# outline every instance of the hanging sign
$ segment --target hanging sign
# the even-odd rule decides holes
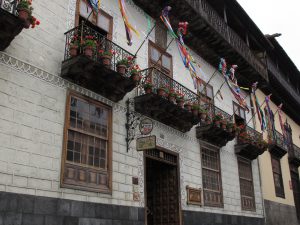
[[[156,136],[149,136],[145,137],[137,138],[136,145],[137,152],[138,151],[142,151],[151,149],[155,149],[156,147]]]
[[[147,135],[151,133],[153,129],[153,121],[150,119],[146,118],[141,120],[139,125],[139,129],[142,135]]]

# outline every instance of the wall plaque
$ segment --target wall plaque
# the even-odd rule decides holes
[[[192,188],[188,186],[186,186],[187,192],[187,204],[193,205],[197,205],[201,206],[202,205],[201,196],[201,189]]]
[[[136,143],[136,147],[137,151],[142,151],[150,149],[155,149],[156,147],[156,136],[149,136],[145,137],[137,138]]]
[[[151,133],[153,129],[153,121],[151,119],[145,118],[141,120],[139,125],[139,129],[142,135],[147,135]]]

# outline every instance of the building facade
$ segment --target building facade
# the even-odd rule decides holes
[[[286,219],[287,214],[296,225],[297,189],[290,186],[294,178],[295,187],[299,183],[298,166],[299,155],[295,154],[299,141],[299,119],[292,106],[299,109],[299,77],[294,78],[293,96],[281,95],[287,103],[283,110],[292,130],[294,148],[290,149],[279,159],[280,171],[271,167],[271,153],[253,144],[243,142],[226,128],[218,127],[194,115],[187,107],[183,108],[178,101],[159,96],[158,90],[163,87],[174,91],[185,100],[184,104],[195,103],[207,107],[210,119],[220,115],[226,121],[246,125],[244,131],[257,140],[263,137],[258,125],[260,121],[252,119],[254,112],[243,109],[224,83],[224,78],[216,69],[220,56],[227,56],[231,64],[239,64],[238,80],[244,85],[250,87],[253,82],[258,81],[264,84],[257,94],[260,101],[264,100],[266,93],[276,87],[276,68],[267,68],[265,60],[274,61],[275,53],[282,54],[279,50],[272,50],[270,40],[260,38],[261,33],[237,3],[230,4],[233,10],[227,13],[224,5],[220,8],[213,3],[209,4],[205,1],[170,1],[173,26],[180,21],[188,21],[190,25],[186,42],[194,59],[201,67],[196,69],[202,80],[202,89],[196,90],[188,71],[183,64],[176,45],[158,17],[166,4],[144,0],[126,1],[126,9],[130,21],[140,33],[140,38],[134,37],[132,46],[127,45],[124,23],[117,1],[102,0],[100,13],[93,13],[85,0],[33,1],[34,13],[41,21],[41,25],[35,29],[22,29],[23,23],[15,14],[8,1],[2,0],[0,23],[5,25],[1,34],[0,73],[0,224],[45,224],[49,225],[60,224],[156,224],[169,225],[190,224],[275,224]],[[133,57],[142,70],[140,86],[127,73],[122,75],[116,64]],[[97,41],[96,51],[89,56],[80,43],[91,37]],[[241,38],[239,25],[234,15],[241,15],[241,22],[251,21],[246,39]],[[270,177],[281,177],[284,197],[277,197],[274,182]],[[280,93],[287,93],[289,89],[283,86],[275,96],[272,108],[275,112]],[[152,84],[152,91],[145,94],[144,84]],[[149,128],[154,127],[150,134],[141,134]],[[221,95],[216,94],[221,86]],[[276,129],[280,130],[280,125],[276,123]],[[247,104],[252,105],[248,96]],[[225,28],[229,35],[223,34]],[[156,21],[156,27],[150,32]],[[143,42],[149,32],[149,37]]]

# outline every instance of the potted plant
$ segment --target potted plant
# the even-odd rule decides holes
[[[96,50],[97,44],[97,43],[94,36],[90,35],[88,35],[84,37],[84,40],[82,40],[82,46],[84,51],[84,55],[90,58],[94,55],[94,51]]]
[[[214,123],[217,127],[221,127],[220,126],[221,121],[223,118],[222,114],[216,114],[213,119]]]
[[[119,60],[116,65],[117,71],[117,72],[122,74],[123,76],[126,72],[127,67],[128,69],[128,59],[121,59],[123,60]]]
[[[198,116],[200,106],[199,105],[195,103],[195,104],[192,105],[192,112],[194,116]]]
[[[139,83],[142,77],[141,77],[140,73],[140,69],[138,65],[137,64],[135,65],[131,68],[130,75],[131,73],[131,79],[137,84]]]
[[[77,56],[78,52],[78,49],[80,45],[80,43],[78,39],[78,37],[79,36],[75,35],[74,36],[71,40],[69,44],[69,53],[71,57]]]
[[[205,120],[207,116],[207,110],[203,109],[205,108],[199,107],[199,116],[201,120]]]
[[[211,118],[208,116],[207,116],[205,120],[206,125],[210,125],[212,122]]]
[[[227,123],[227,130],[230,134],[231,133],[235,130],[235,124],[234,123],[230,121],[230,122]]]
[[[25,28],[29,28],[31,24],[31,28],[34,29],[36,25],[40,25],[40,21],[37,20],[36,17],[35,17],[31,15],[30,14],[29,18],[26,23]]]
[[[161,86],[157,89],[157,94],[162,97],[165,97],[167,95],[168,91],[168,89],[164,86],[163,85]]]
[[[151,82],[147,81],[143,86],[146,94],[150,94],[152,92],[153,84]]]
[[[184,107],[187,111],[191,112],[192,110],[192,104],[190,102],[186,102],[184,105]]]
[[[32,2],[31,0],[22,0],[18,3],[17,7],[18,17],[22,20],[26,22],[29,18],[29,17],[32,13],[33,7],[31,6]]]
[[[183,108],[184,106],[184,94],[182,93],[177,93],[176,100],[177,103],[179,107]]]
[[[245,131],[244,131],[240,133],[239,136],[239,141],[241,141],[243,143],[250,143],[251,142],[251,138],[247,132]]]
[[[176,92],[172,89],[170,89],[169,92],[168,98],[170,102],[174,103],[175,104],[177,96]]]
[[[223,118],[220,122],[221,126],[222,129],[226,130],[227,126],[227,122],[228,123],[226,119]]]
[[[98,51],[100,58],[100,60],[102,64],[103,65],[107,68],[110,68],[111,66],[111,62],[113,54],[114,56],[114,51],[112,50],[105,50],[101,49]]]

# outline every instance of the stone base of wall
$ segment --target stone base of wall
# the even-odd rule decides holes
[[[276,202],[265,200],[264,202],[265,206],[266,218],[266,225],[299,225],[300,223],[297,219],[296,210],[294,206],[287,205],[278,203]]]
[[[183,210],[183,215],[184,225],[264,225],[264,218],[250,217],[221,214],[210,213],[204,212],[184,211]]]
[[[96,203],[92,203],[68,200],[43,197],[0,192],[0,225],[144,225],[145,218],[144,213],[144,208],[131,207],[115,205],[109,205]]]

